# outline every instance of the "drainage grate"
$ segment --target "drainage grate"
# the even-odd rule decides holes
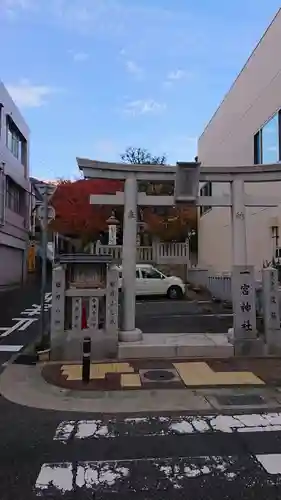
[[[216,398],[219,404],[223,406],[250,406],[266,404],[262,396],[258,395],[231,395],[229,396],[216,396]]]

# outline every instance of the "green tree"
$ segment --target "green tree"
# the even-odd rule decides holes
[[[143,220],[148,223],[150,232],[161,237],[162,240],[167,241],[178,238],[181,242],[185,238],[190,228],[196,227],[196,209],[190,209],[190,207],[157,207],[146,207],[142,210]],[[121,160],[126,163],[134,164],[153,165],[163,165],[167,164],[167,158],[165,154],[161,156],[153,156],[148,150],[141,148],[128,147],[125,152],[121,156]],[[139,190],[145,192],[149,195],[173,195],[174,191],[174,181],[161,182],[141,181],[139,184]],[[139,219],[140,217],[140,207],[139,209]]]

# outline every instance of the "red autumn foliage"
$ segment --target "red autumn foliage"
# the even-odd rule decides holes
[[[187,236],[188,231],[192,229],[196,229],[197,221],[197,212],[196,207],[191,207],[186,205],[174,208],[172,207],[166,209],[164,217],[159,215],[148,208],[144,210],[144,220],[148,225],[149,231],[155,235],[160,237],[162,241],[178,240],[183,241]]]
[[[73,182],[63,181],[59,184],[52,198],[52,203],[56,212],[56,219],[50,223],[50,229],[65,235],[92,239],[98,235],[100,231],[104,231],[108,227],[106,221],[111,214],[112,208],[114,208],[118,219],[122,222],[123,207],[115,207],[90,205],[90,194],[114,194],[118,191],[123,191],[123,182],[116,180],[91,179],[87,180],[84,179]],[[183,239],[186,237],[188,230],[196,227],[196,208],[184,206],[183,207],[169,208],[165,210],[166,215],[159,215],[149,208],[144,208],[144,219],[147,223],[149,232],[160,237],[164,241],[169,241],[175,239]]]
[[[83,236],[91,238],[107,228],[106,220],[111,215],[111,207],[107,206],[98,206],[90,204],[90,194],[114,194],[118,191],[123,191],[123,181],[113,180],[93,179],[87,180],[83,179],[75,182],[70,182],[64,181],[59,184],[52,198],[52,204],[56,212],[56,218],[50,225],[51,229],[65,235],[74,236]]]

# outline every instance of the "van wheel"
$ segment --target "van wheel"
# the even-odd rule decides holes
[[[178,286],[172,286],[168,289],[167,294],[168,298],[172,300],[174,300],[182,298],[183,294],[182,289]]]

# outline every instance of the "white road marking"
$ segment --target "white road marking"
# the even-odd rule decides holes
[[[170,429],[171,427],[171,430],[178,434],[186,434],[193,433],[195,429],[194,428],[191,424],[185,420],[181,421],[183,422],[179,422],[171,424]]]
[[[281,474],[281,454],[266,454],[262,455],[256,455],[257,460],[262,466],[267,473],[272,475]]]
[[[56,441],[66,442],[74,436],[75,439],[84,439],[92,437],[96,438],[105,437],[114,437],[114,434],[109,430],[107,425],[104,425],[101,420],[81,420],[79,421],[65,421],[61,422],[57,428],[53,439]]]
[[[69,439],[73,432],[75,427],[75,421],[62,421],[58,426],[55,433],[54,440],[66,441]]]
[[[37,493],[46,491],[50,488],[54,489],[61,493],[65,493],[73,490],[73,467],[72,463],[64,462],[66,463],[45,464],[42,466],[38,477],[35,485],[35,489]]]
[[[262,414],[236,415],[232,416],[228,415],[207,416],[199,417],[187,416],[175,418],[169,417],[140,417],[124,419],[122,423],[122,435],[140,434],[144,436],[151,436],[179,434],[186,434],[212,432],[230,433],[239,432],[272,432],[281,430],[281,413],[266,413]],[[60,441],[65,443],[71,439],[104,438],[113,438],[120,435],[118,419],[111,419],[105,424],[100,420],[92,420],[64,421],[60,423],[56,431],[53,439]]]
[[[24,330],[30,326],[33,322],[38,320],[38,318],[12,318],[13,321],[17,321],[18,322],[11,327],[0,327],[0,331],[4,331],[3,332],[0,336],[1,337],[5,337],[17,330],[23,331]]]
[[[75,437],[79,439],[84,439],[92,436],[95,435],[97,428],[97,422],[89,421],[79,421],[77,427],[77,431]]]
[[[155,464],[157,469],[164,474],[175,489],[181,489],[183,486],[183,480],[186,478],[192,478],[204,475],[208,475],[214,473],[214,472],[225,473],[227,470],[235,461],[232,457],[212,456],[205,456],[201,457],[197,457],[193,460],[187,461],[185,459],[181,460],[177,464],[171,463],[162,464],[161,462]],[[232,480],[236,478],[236,473],[229,474],[224,474],[227,479]]]
[[[36,316],[41,314],[41,305],[35,304],[33,304],[31,308],[28,308],[21,312],[21,315],[32,316]],[[48,311],[52,306],[52,304],[50,303],[46,303],[44,307],[44,311]]]
[[[27,329],[33,322],[38,320],[38,318],[12,318],[13,321],[18,321],[19,323],[18,329],[19,331],[23,331]]]
[[[233,481],[236,477],[236,472],[228,472],[228,469],[236,463],[238,457],[206,456],[201,456],[197,457],[184,457],[176,460],[170,457],[161,459],[157,458],[149,458],[97,461],[79,461],[76,468],[71,462],[59,463],[46,463],[42,466],[35,485],[35,492],[39,496],[45,493],[64,493],[80,489],[96,491],[98,489],[101,491],[120,491],[120,484],[126,484],[127,488],[135,491],[135,484],[136,479],[135,472],[137,467],[141,462],[150,464],[151,473],[159,471],[162,475],[162,481],[160,477],[157,482],[164,485],[170,482],[174,489],[180,489],[184,487],[185,480],[211,474],[220,474],[224,476],[226,480]]]
[[[61,422],[57,428],[53,440],[58,441],[67,442],[70,438],[74,437],[76,439],[84,439],[92,437],[115,437],[109,431],[107,426],[103,425],[102,424],[101,420],[81,420],[76,422],[74,421],[65,421]],[[104,431],[102,433],[98,433],[98,429],[102,426]]]
[[[121,480],[129,476],[129,469],[120,465],[116,464],[117,463],[112,464],[108,462],[99,463],[95,462],[81,462],[77,468],[76,485],[81,488],[85,487],[93,489],[94,486],[113,486],[116,482]]]
[[[256,432],[277,431],[281,431],[281,425],[269,425],[271,426],[257,427],[252,427],[250,430],[250,432]],[[249,428],[240,428],[239,427],[238,432],[249,432]]]
[[[33,304],[31,308],[27,308],[19,314],[29,316],[26,318],[12,318],[12,321],[17,321],[17,323],[10,327],[0,327],[0,333],[1,331],[0,337],[5,337],[17,330],[21,331],[25,331],[33,322],[38,320],[41,312],[41,306],[37,304]],[[52,306],[51,300],[52,300],[52,293],[45,293],[45,304],[44,311],[48,311]],[[35,318],[30,318],[30,316],[39,316]]]
[[[48,293],[46,293],[45,296],[45,302],[50,303],[52,300],[52,293],[50,292]]]
[[[25,346],[21,345],[6,345],[0,344],[0,352],[18,352]]]

